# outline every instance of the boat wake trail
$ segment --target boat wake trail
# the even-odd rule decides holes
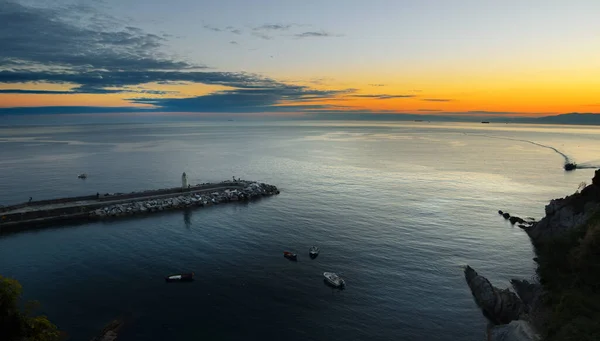
[[[533,141],[522,139],[518,139],[506,137],[501,137],[488,135],[476,134],[472,134],[470,135],[480,136],[497,139],[508,140],[522,142],[531,144],[544,148],[549,149],[555,152],[563,157],[566,164],[573,163],[573,162],[570,157],[556,148],[554,147],[538,143]],[[578,165],[577,168],[583,168]]]
[[[600,165],[594,165],[586,163],[582,164],[578,164],[577,167],[579,169],[600,169]]]

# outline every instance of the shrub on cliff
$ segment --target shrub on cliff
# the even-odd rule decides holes
[[[56,341],[60,339],[60,333],[55,325],[50,322],[45,316],[31,316],[31,311],[34,305],[32,302],[28,303],[23,312],[19,307],[19,302],[22,291],[22,287],[18,281],[0,276],[0,340],[5,341]]]
[[[565,235],[545,242],[537,248],[539,266],[537,272],[546,292],[544,297],[546,305],[552,308],[551,317],[546,321],[545,332],[547,341],[563,340],[594,341],[600,340],[600,212],[596,212],[588,222]]]

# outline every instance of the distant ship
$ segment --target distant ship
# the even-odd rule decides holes
[[[488,124],[491,122],[487,121],[483,121],[480,123],[484,124]]]

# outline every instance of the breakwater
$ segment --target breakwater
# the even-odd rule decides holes
[[[279,194],[277,187],[272,185],[253,181],[238,180],[201,184],[192,186],[154,190],[139,192],[96,195],[35,201],[0,208],[0,233],[18,231],[23,229],[40,227],[65,223],[92,221],[119,217],[139,215],[178,209],[216,205],[224,203],[253,200],[265,196]]]

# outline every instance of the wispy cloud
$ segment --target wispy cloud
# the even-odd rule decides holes
[[[369,86],[376,87],[383,87],[387,85],[385,84],[369,84]]]
[[[435,102],[449,102],[454,101],[453,99],[435,98],[424,98],[426,99],[422,99],[422,101]]]
[[[229,44],[235,45],[239,45],[240,44],[236,41],[230,41]]]
[[[330,33],[323,31],[306,31],[308,32],[297,33],[299,34],[294,34],[294,37],[299,38],[321,37],[339,37],[342,35],[338,35]]]
[[[215,32],[229,32],[235,34],[242,34],[242,31],[239,29],[232,26],[228,26],[223,28],[215,26],[208,24],[204,24],[203,27],[208,30]]]
[[[359,94],[357,95],[352,95],[351,97],[367,98],[380,99],[380,100],[385,99],[406,98],[412,98],[416,95],[406,94],[393,95],[387,94]]]
[[[283,31],[288,30],[292,27],[298,25],[294,24],[263,24],[265,25],[258,26],[253,28],[254,31]]]
[[[266,40],[272,40],[274,37],[263,32],[257,31],[253,31],[252,34],[253,36]]]
[[[417,111],[422,112],[438,112],[442,110],[437,109],[417,109]]]

